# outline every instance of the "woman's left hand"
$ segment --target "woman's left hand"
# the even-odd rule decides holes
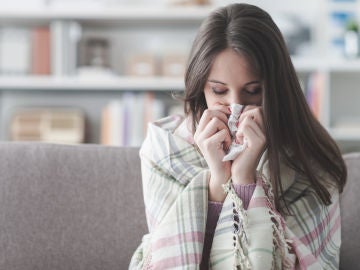
[[[236,135],[236,141],[240,143],[244,142],[245,137],[247,141],[247,146],[244,151],[240,153],[238,157],[232,162],[231,169],[232,180],[234,184],[249,184],[255,182],[256,169],[260,159],[265,149],[266,143],[266,139],[263,118],[262,108],[257,106],[248,105],[240,116],[238,129]]]

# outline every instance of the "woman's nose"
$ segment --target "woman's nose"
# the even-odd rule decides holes
[[[232,104],[244,104],[241,102],[243,102],[241,98],[237,95],[233,95],[229,97],[228,101],[229,105]]]

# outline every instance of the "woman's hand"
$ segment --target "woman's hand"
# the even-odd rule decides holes
[[[221,105],[217,105],[212,108],[205,110],[199,122],[199,124],[194,135],[194,140],[205,159],[206,160],[210,170],[209,195],[209,200],[216,201],[222,201],[225,199],[225,195],[221,186],[230,178],[231,172],[231,161],[223,162],[222,160],[225,155],[225,149],[228,149],[231,143],[231,137],[227,122],[228,122],[228,116],[230,112],[227,106]]]
[[[236,139],[238,143],[243,143],[245,137],[247,141],[247,146],[244,151],[240,153],[238,157],[232,162],[231,171],[232,179],[233,183],[238,184],[247,184],[254,183],[255,179],[256,169],[260,159],[265,149],[266,143],[266,139],[263,118],[262,108],[255,106],[246,106],[244,110],[239,119],[239,124],[238,129],[236,135]]]

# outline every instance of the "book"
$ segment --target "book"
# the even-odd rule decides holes
[[[119,146],[123,145],[123,134],[122,115],[121,111],[122,105],[122,100],[113,100],[103,109],[102,116],[102,120],[101,127],[102,125],[101,136],[101,143],[105,145],[114,145]]]
[[[134,99],[133,107],[136,108],[136,113],[133,113],[131,116],[132,129],[130,139],[130,146],[137,146],[141,145],[141,144],[144,139],[145,134],[144,131],[144,124],[143,126],[144,118],[144,94],[141,93],[136,95]]]
[[[50,39],[51,39],[49,27],[37,27],[32,32],[32,56],[31,69],[31,73],[35,75],[51,75],[51,46]]]
[[[140,146],[145,137],[148,123],[163,117],[165,116],[165,105],[163,101],[156,98],[153,92],[138,93],[130,92],[125,92],[121,99],[110,101],[104,108],[102,112],[101,135],[101,143],[106,145],[125,146]]]
[[[0,31],[0,74],[13,75],[21,75],[28,74],[30,70],[31,57],[30,42],[30,33],[27,29],[23,28],[2,28]]]
[[[316,118],[321,121],[323,116],[324,91],[325,83],[325,79],[324,75],[320,72],[315,72],[311,74],[310,75],[308,81],[306,92],[306,98],[310,108]]]
[[[32,108],[23,108],[16,110],[11,119],[11,140],[18,141],[40,141],[58,143],[64,143],[75,144],[84,142],[85,128],[85,115],[80,109],[56,108],[48,108],[34,107]]]
[[[81,37],[82,31],[80,24],[76,22],[70,21],[61,21],[55,20],[50,24],[51,34],[51,45],[52,43],[51,52],[51,68],[54,75],[57,76],[75,75],[77,66],[77,60],[78,56],[77,51],[78,43]]]

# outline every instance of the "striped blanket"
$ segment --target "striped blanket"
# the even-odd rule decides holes
[[[230,182],[223,186],[227,195],[222,208],[215,232],[209,260],[210,269],[338,269],[340,241],[340,228],[339,197],[336,189],[330,190],[332,197],[332,204],[328,206],[323,205],[310,184],[287,167],[281,166],[281,175],[284,185],[284,198],[288,202],[290,211],[294,214],[284,218],[275,210],[268,170],[268,163],[264,154],[257,169],[257,184],[247,210],[243,209],[241,200],[236,194]],[[143,189],[149,233],[144,236],[142,242],[135,252],[131,260],[129,269],[198,269],[201,262],[207,215],[209,171],[205,160],[187,140],[174,134],[174,129],[185,122],[180,118],[173,117],[164,119],[149,125],[147,137],[140,150],[143,178]]]

